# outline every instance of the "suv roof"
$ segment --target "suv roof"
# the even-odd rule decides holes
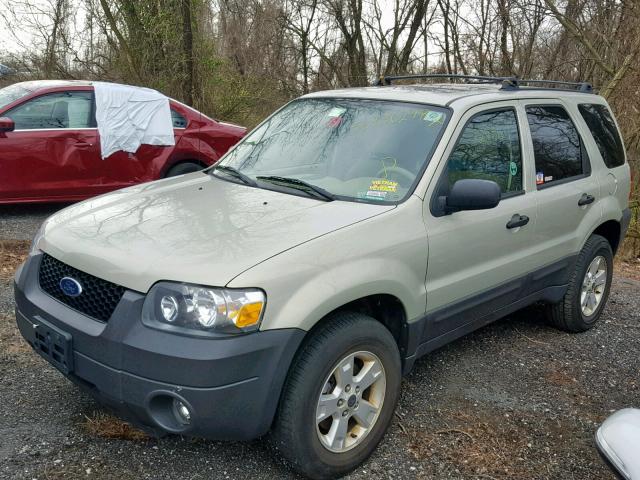
[[[603,98],[596,94],[570,90],[546,88],[524,87],[509,89],[503,89],[500,85],[481,83],[456,84],[450,83],[434,83],[432,84],[420,84],[381,86],[350,88],[327,91],[315,92],[304,96],[308,98],[318,97],[355,98],[389,100],[424,103],[442,106],[449,106],[455,102],[460,105],[465,104],[476,104],[506,100],[531,98],[556,99],[565,97],[582,98],[594,104],[594,99]]]

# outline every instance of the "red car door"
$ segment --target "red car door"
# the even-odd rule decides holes
[[[97,132],[93,118],[93,93],[89,91],[66,91],[47,94],[32,98],[14,107],[3,115],[15,121],[15,131],[6,134],[5,138],[0,138],[0,167],[3,172],[3,180],[0,184],[0,197],[10,200],[70,200],[96,194],[97,179],[103,176]]]
[[[99,193],[98,179],[104,175],[93,111],[93,92],[80,90],[51,93],[32,98],[14,107],[3,115],[15,121],[15,131],[7,133],[5,137],[0,139],[0,168],[3,180],[0,184],[0,198],[19,201],[32,200],[53,200],[60,199],[71,200]]]

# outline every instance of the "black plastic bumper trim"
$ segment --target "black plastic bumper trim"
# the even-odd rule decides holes
[[[121,416],[135,424],[158,431],[170,431],[149,406],[149,399],[167,392],[178,395],[193,407],[193,421],[181,434],[224,440],[249,440],[267,433],[275,414],[284,382],[293,358],[306,333],[298,329],[269,330],[221,339],[183,337],[145,327],[139,318],[144,296],[127,290],[108,324],[96,321],[62,304],[40,290],[37,284],[38,255],[29,258],[16,277],[15,292],[17,325],[22,335],[32,346],[36,345],[34,325],[46,324],[69,336],[73,351],[69,369],[63,373]]]

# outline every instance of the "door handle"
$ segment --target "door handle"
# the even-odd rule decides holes
[[[91,143],[79,141],[74,144],[77,147],[82,148],[86,148],[91,147],[94,145]]]
[[[506,228],[509,229],[517,228],[526,225],[529,221],[529,217],[525,215],[515,214],[514,214],[511,219],[506,225]]]
[[[578,202],[578,206],[582,206],[590,204],[594,202],[595,201],[595,197],[591,195],[585,193],[584,192]]]

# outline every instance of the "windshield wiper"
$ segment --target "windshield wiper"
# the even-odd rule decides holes
[[[223,165],[215,166],[212,172],[219,170],[230,175],[237,179],[238,179],[247,185],[253,186],[257,186],[256,181],[247,175],[241,172],[233,167]]]
[[[299,179],[279,176],[257,176],[256,180],[266,181],[269,182],[283,184],[288,187],[300,190],[309,193],[309,191],[315,193],[317,197],[321,197],[326,201],[332,201],[336,199],[335,195],[320,187]]]

